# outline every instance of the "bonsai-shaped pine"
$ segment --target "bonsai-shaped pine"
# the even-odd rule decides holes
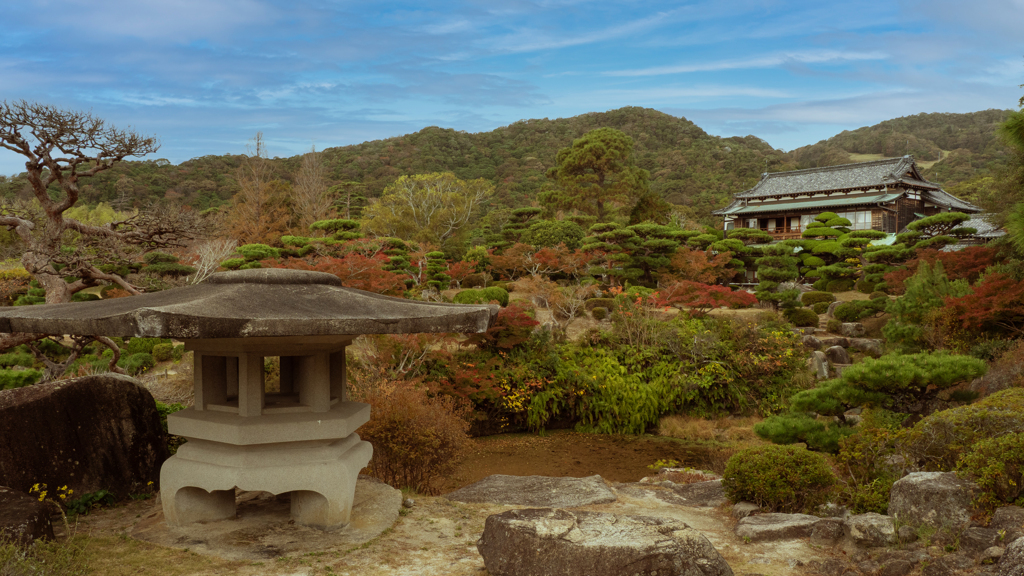
[[[971,288],[965,280],[949,281],[945,273],[942,262],[938,259],[931,267],[927,262],[922,260],[915,275],[905,281],[906,291],[901,297],[888,303],[886,311],[894,315],[883,328],[882,332],[887,341],[898,346],[905,352],[916,352],[927,347],[927,318],[931,312],[944,305],[946,297],[957,298],[970,294]]]
[[[762,247],[761,251],[764,255],[756,260],[758,277],[760,281],[755,292],[757,299],[762,302],[771,302],[776,309],[788,310],[799,305],[800,292],[795,288],[783,290],[778,290],[783,283],[795,281],[799,277],[798,261],[793,254],[793,247],[787,240],[780,243]]]
[[[543,209],[538,207],[525,207],[512,210],[510,219],[501,227],[502,240],[493,244],[491,247],[500,249],[511,245],[521,241],[523,234],[531,227],[533,219],[543,213]]]
[[[427,262],[426,267],[428,280],[427,285],[439,292],[448,288],[451,277],[447,273],[447,264],[444,253],[440,251],[431,251],[425,255]]]
[[[755,426],[754,431],[760,436],[778,444],[805,442],[810,449],[835,453],[839,448],[839,440],[853,433],[853,423],[846,418],[845,413],[855,407],[877,407],[900,413],[922,414],[929,402],[940,392],[954,385],[983,375],[988,367],[984,361],[972,357],[937,352],[907,355],[890,354],[877,359],[867,359],[844,370],[840,378],[822,382],[816,388],[797,393],[790,400],[790,412],[772,417]]]
[[[805,254],[802,258],[806,270],[803,276],[816,279],[815,288],[819,290],[829,290],[829,284],[838,281],[840,287],[848,281],[849,287],[852,287],[853,279],[860,275],[858,251],[842,242],[850,232],[848,227],[852,224],[848,219],[840,217],[833,212],[825,212],[818,215],[813,222],[809,223],[801,235],[805,239],[801,244]],[[832,284],[833,292],[838,284]]]
[[[862,256],[863,260],[870,263],[865,266],[865,282],[874,283],[877,289],[885,288],[884,284],[879,286],[883,275],[918,255],[917,251],[928,248],[939,249],[976,233],[976,229],[960,226],[971,217],[961,212],[948,212],[926,217],[910,223],[907,227],[907,231],[896,236],[894,244],[889,245],[865,246]]]

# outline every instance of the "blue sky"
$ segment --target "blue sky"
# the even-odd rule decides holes
[[[628,106],[649,107],[689,119],[710,133],[724,136],[753,134],[787,150],[886,119],[924,112],[967,112],[993,108],[1015,108],[1024,82],[1024,0],[974,0],[803,2],[742,1],[694,2],[549,0],[545,1],[384,2],[232,0],[37,0],[6,3],[0,23],[0,99],[27,99],[91,112],[119,127],[129,126],[160,139],[163,148],[149,159],[166,158],[176,163],[198,156],[244,152],[255,131],[263,131],[271,156],[293,156],[315,144],[319,149],[405,134],[433,125],[474,132],[490,130],[526,118],[558,118]],[[14,153],[0,150],[0,175],[23,172],[23,161]]]

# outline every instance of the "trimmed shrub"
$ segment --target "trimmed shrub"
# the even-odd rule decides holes
[[[172,352],[172,358],[176,361],[181,361],[182,358],[185,352],[185,348],[183,344],[178,344],[173,347]]]
[[[805,306],[810,306],[819,303],[825,303],[827,304],[835,301],[836,299],[835,295],[829,292],[817,291],[804,292],[800,299],[802,304]]]
[[[853,289],[854,283],[851,279],[842,279],[840,280],[831,280],[826,283],[825,290],[832,293],[849,291]]]
[[[834,314],[836,318],[843,322],[855,322],[861,319],[873,316],[877,313],[884,312],[888,301],[888,297],[884,300],[880,299],[868,300],[860,300],[844,303],[836,307]]]
[[[608,317],[608,309],[603,307],[596,307],[591,310],[592,315],[595,320],[599,321],[603,320]]]
[[[831,303],[825,302],[819,302],[812,305],[811,308],[815,313],[820,315],[826,313]]]
[[[812,286],[815,291],[825,291],[829,281],[823,278],[821,278],[813,282]]]
[[[870,294],[869,298],[870,300],[883,299],[888,299],[888,295],[884,292],[876,290]]]
[[[495,286],[491,286],[486,288],[482,289],[482,293],[485,299],[486,298],[485,302],[496,301],[503,307],[508,306],[509,300],[509,292],[503,288]]]
[[[5,367],[5,368],[15,366],[32,367],[34,363],[34,357],[31,353],[25,352],[10,352],[5,354],[0,355],[0,366]]]
[[[614,308],[615,304],[614,298],[593,298],[586,300],[584,306],[585,310],[591,311],[595,308],[600,307],[610,310]]]
[[[842,323],[840,320],[833,318],[827,321],[826,325],[826,329],[828,332],[837,334],[840,332]]]
[[[878,281],[873,282],[866,279],[860,279],[855,284],[855,289],[865,294],[869,294],[873,292]]]
[[[818,506],[825,503],[837,480],[825,457],[802,447],[771,445],[745,449],[733,455],[727,462],[722,484],[727,498],[732,502],[747,501],[753,502],[766,511],[792,513],[811,511]]]
[[[795,326],[800,327],[815,327],[819,325],[819,317],[813,310],[803,307],[787,309],[784,313],[785,317]]]
[[[136,337],[129,340],[126,345],[122,346],[122,354],[129,355],[140,353],[152,354],[154,346],[163,343],[171,343],[171,339],[151,338],[142,338]]]
[[[976,505],[985,510],[992,511],[999,506],[1014,505],[1024,505],[1024,432],[1017,432],[994,438],[985,438],[974,445],[970,451],[963,456],[958,465],[960,475],[970,477],[982,490],[975,498]]]
[[[18,388],[31,385],[36,383],[43,374],[37,370],[30,369],[28,370],[0,370],[0,390],[4,390]]]
[[[156,363],[154,358],[150,353],[141,352],[124,356],[118,361],[117,365],[125,370],[129,375],[137,375],[155,366]]]
[[[371,419],[360,428],[360,437],[373,444],[373,456],[367,468],[368,473],[390,485],[403,488],[408,487],[425,494],[438,494],[441,488],[436,481],[444,478],[455,468],[468,445],[468,417],[472,404],[449,395],[429,396],[426,391],[407,382],[385,382],[361,391],[358,386],[352,391],[357,399],[372,406]]]
[[[74,302],[79,302],[100,300],[100,296],[92,293],[78,292],[73,294],[71,300]]]
[[[152,347],[152,355],[157,362],[164,362],[172,359],[173,353],[174,345],[170,343],[160,343]]]

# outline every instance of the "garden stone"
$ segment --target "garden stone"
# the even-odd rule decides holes
[[[1002,530],[1004,534],[1001,544],[1006,544],[1020,537],[1024,536],[1024,508],[1017,506],[1004,506],[996,509],[989,527],[998,531]]]
[[[877,576],[905,576],[913,570],[914,566],[912,562],[905,560],[895,560],[890,562],[883,564],[877,572]]]
[[[749,516],[740,520],[735,530],[736,535],[746,541],[770,541],[808,537],[812,534],[815,524],[821,521],[817,516],[800,514],[768,513]]]
[[[998,531],[992,528],[970,527],[962,532],[959,539],[960,549],[972,554],[977,554],[997,544],[999,536]]]
[[[897,533],[899,542],[906,544],[907,543],[915,542],[918,538],[917,530],[915,528],[908,526],[902,526],[898,529]]]
[[[838,346],[833,346],[828,348],[824,351],[826,358],[834,365],[846,365],[851,364],[850,358],[845,348]]]
[[[829,336],[820,338],[823,346],[828,347],[834,346],[849,347],[849,341],[846,337]]]
[[[547,576],[622,575],[647,574],[691,576],[733,576],[733,571],[704,535],[679,521],[671,519],[551,509],[524,509],[489,516],[477,545],[488,573],[494,576]]]
[[[0,541],[8,539],[23,545],[28,545],[40,538],[53,538],[54,534],[48,510],[49,505],[28,494],[10,489],[4,486],[0,486]]]
[[[1005,552],[1005,548],[998,546],[992,546],[983,551],[978,558],[979,563],[984,564],[993,564],[998,563]]]
[[[843,322],[841,326],[840,332],[843,337],[854,338],[862,337],[866,332],[863,324],[856,322]]]
[[[835,301],[835,302],[830,303],[826,311],[827,318],[831,319],[835,318],[835,310],[838,306],[842,304],[842,302]]]
[[[820,339],[812,335],[804,335],[801,340],[802,344],[809,349],[813,350],[817,350],[821,348],[822,344]]]
[[[820,351],[814,351],[809,361],[810,366],[817,379],[829,379],[829,369],[827,359],[824,353]]]
[[[915,527],[926,525],[950,533],[958,532],[969,525],[972,493],[972,484],[957,477],[956,473],[930,472],[916,472],[907,475],[893,484],[891,491],[888,511],[891,516],[898,517],[901,524]]]
[[[857,564],[857,569],[866,574],[873,574],[879,569],[879,565],[876,561],[870,560],[865,560]]]
[[[475,483],[445,495],[448,500],[470,503],[488,503],[506,505],[551,508],[569,508],[614,502],[617,498],[599,475],[582,478],[533,476],[492,475]]]
[[[692,483],[688,484],[676,485],[671,489],[686,502],[682,505],[693,507],[716,507],[723,504],[727,501],[722,484],[722,479]]]
[[[732,506],[731,514],[734,518],[741,519],[756,514],[760,511],[760,507],[754,503],[748,502],[739,502]]]
[[[999,561],[999,576],[1024,576],[1024,537],[1016,539],[1007,546]]]
[[[895,531],[892,518],[874,512],[849,516],[845,521],[847,531],[849,535],[857,545],[867,547],[887,546],[896,543]]]
[[[883,351],[883,347],[881,341],[877,339],[859,338],[850,339],[850,348],[863,353],[874,358],[882,357]]]
[[[25,493],[36,483],[45,483],[52,489],[66,485],[78,495],[105,489],[121,498],[144,491],[149,483],[159,481],[160,466],[168,457],[165,436],[152,394],[133,379],[113,372],[0,392],[0,484]]]
[[[826,518],[820,520],[814,524],[811,534],[811,543],[815,545],[832,545],[844,536],[844,525],[842,520],[838,518]]]

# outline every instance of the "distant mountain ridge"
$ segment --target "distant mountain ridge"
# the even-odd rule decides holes
[[[569,118],[524,120],[487,132],[469,133],[432,126],[403,136],[322,150],[323,158],[331,183],[358,182],[362,193],[372,198],[401,175],[451,170],[461,178],[486,178],[496,183],[496,204],[511,207],[527,205],[548,182],[544,172],[553,165],[556,152],[595,127],[616,127],[634,139],[637,163],[651,172],[651,188],[671,203],[687,206],[694,217],[709,221],[711,210],[726,205],[732,194],[752,187],[767,167],[771,172],[914,154],[926,176],[948,188],[994,172],[1006,163],[1010,153],[995,135],[995,128],[1010,111],[990,110],[966,114],[922,114],[900,118],[841,133],[829,139],[785,153],[757,137],[719,137],[710,135],[688,120],[650,109],[630,107],[598,113],[589,113]],[[224,203],[239,190],[234,177],[242,155],[203,156],[176,165],[160,160],[124,162],[86,183],[81,197],[88,203],[118,201],[127,189],[127,200],[139,203],[172,198],[202,208]],[[278,177],[290,182],[300,165],[301,156],[271,159]],[[0,194],[14,195],[25,185],[17,178],[0,181]]]

